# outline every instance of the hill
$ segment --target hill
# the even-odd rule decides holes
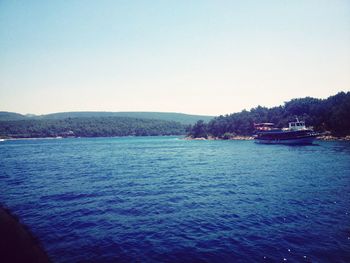
[[[283,106],[268,108],[259,106],[248,111],[244,110],[240,112],[216,117],[207,123],[199,120],[190,130],[189,135],[193,137],[203,137],[212,136],[222,138],[232,135],[252,135],[254,132],[254,123],[265,122],[270,122],[275,123],[278,128],[286,127],[290,121],[294,121],[296,117],[305,121],[308,126],[313,126],[316,131],[329,131],[336,136],[341,136],[350,135],[350,92],[339,92],[339,93],[326,99],[319,99],[308,97],[295,99],[285,102]]]
[[[174,121],[179,122],[183,124],[194,124],[197,120],[210,121],[214,116],[194,115],[186,114],[182,113],[160,112],[104,112],[84,111],[81,112],[66,112],[49,114],[40,116],[46,119],[60,119],[80,117],[126,117],[144,119],[149,119],[170,121]]]
[[[14,120],[0,121],[0,138],[30,138],[53,137],[61,136],[62,137],[99,137],[122,136],[145,136],[168,135],[181,135],[186,133],[186,126],[178,122],[159,120],[145,119],[141,119],[125,117],[81,117],[79,118],[51,119],[33,119],[33,118],[18,120]]]
[[[0,121],[15,120],[27,119],[26,118],[26,116],[18,113],[4,111],[0,111]]]
[[[57,119],[78,118],[115,117],[126,117],[142,119],[148,119],[169,121],[173,121],[178,122],[185,125],[194,124],[197,120],[210,121],[214,116],[197,115],[193,115],[180,113],[162,112],[104,112],[92,111],[70,112],[65,112],[55,113],[43,115],[23,115],[16,113],[2,111],[4,112],[0,112],[0,120],[10,120],[33,119],[52,119],[59,120]]]

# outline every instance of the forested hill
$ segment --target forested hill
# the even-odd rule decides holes
[[[326,99],[318,99],[309,97],[296,99],[286,102],[281,106],[269,108],[259,106],[248,111],[244,110],[240,112],[223,116],[219,116],[206,123],[202,121],[198,121],[190,130],[189,135],[193,137],[205,137],[210,136],[224,138],[234,135],[252,135],[254,132],[254,123],[265,122],[272,122],[278,127],[287,127],[289,121],[294,121],[296,117],[305,121],[307,126],[313,126],[316,131],[329,131],[334,135],[341,136],[350,135],[350,92],[341,92]]]
[[[164,112],[105,112],[91,111],[71,112],[67,112],[55,113],[43,115],[24,115],[16,113],[2,111],[4,112],[0,112],[0,120],[17,120],[40,119],[55,119],[80,118],[84,117],[85,118],[110,117],[126,117],[142,119],[150,119],[157,120],[174,121],[179,122],[186,125],[190,124],[194,124],[196,121],[201,120],[207,121],[211,120],[214,116],[197,115],[193,115],[180,113]]]
[[[52,119],[35,119],[31,118],[18,120],[10,120],[0,121],[0,138],[29,138],[52,137],[96,137],[119,136],[138,136],[173,135],[178,135],[185,134],[185,130],[186,126],[178,122],[159,120],[143,119],[124,117],[82,117],[78,118]]]
[[[22,120],[27,118],[26,116],[21,114],[12,112],[0,111],[0,121],[9,120]]]

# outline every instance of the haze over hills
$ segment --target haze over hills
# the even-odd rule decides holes
[[[142,119],[147,119],[169,121],[173,121],[178,122],[185,125],[193,124],[199,120],[210,121],[215,116],[198,115],[194,115],[181,113],[165,112],[107,112],[91,111],[69,112],[64,112],[41,115],[25,114],[27,115],[12,112],[0,111],[0,121],[19,120],[41,119],[60,120],[70,118],[80,118],[113,117],[126,117]]]
[[[18,113],[4,111],[0,111],[0,121],[15,120],[21,120],[26,119],[26,116]]]

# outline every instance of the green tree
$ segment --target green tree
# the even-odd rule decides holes
[[[192,136],[196,138],[206,138],[208,137],[207,130],[207,126],[204,122],[203,120],[198,120],[192,128],[191,135]]]

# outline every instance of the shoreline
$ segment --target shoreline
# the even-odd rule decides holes
[[[183,140],[254,140],[254,137],[252,136],[234,136],[230,138],[226,139],[224,139],[217,137],[209,136],[206,138],[203,137],[195,138],[187,136],[183,138],[185,139]]]
[[[337,136],[327,135],[324,135],[320,136],[316,138],[317,140],[328,141],[350,141],[350,135],[344,136]]]
[[[8,141],[27,140],[43,140],[50,139],[48,140],[66,139],[70,139],[91,138],[113,138],[134,137],[144,137],[142,136],[108,136],[106,137],[38,137],[16,138],[0,138],[0,142]],[[181,139],[186,140],[239,140],[254,140],[254,136],[233,136],[230,138],[225,139],[218,137],[208,136],[207,138],[203,137],[194,138],[189,136],[179,135],[157,135],[162,137],[175,136],[176,136],[180,137],[185,136]],[[350,141],[350,135],[344,136],[323,135],[321,136],[316,137],[316,140],[323,141]],[[153,137],[151,136],[143,136],[146,137]]]
[[[226,139],[223,139],[218,137],[214,137],[210,136],[206,138],[203,137],[195,138],[187,136],[187,137],[184,138],[184,140],[254,140],[254,137],[252,136],[234,136],[230,138]],[[315,138],[317,139],[315,140],[322,141],[350,141],[350,135],[344,136],[337,136],[327,135],[323,135]]]
[[[10,138],[0,138],[0,142],[7,141],[26,140],[44,140],[49,139],[47,140],[64,139],[72,139],[91,138],[89,139],[96,138],[119,138],[136,137],[134,138],[141,137],[155,137],[159,136],[164,137],[181,137],[186,136],[183,134],[181,135],[142,135],[138,136],[134,135],[116,136],[104,136],[84,137],[72,137],[74,136],[68,137],[63,137],[57,136],[59,137],[30,137]]]

